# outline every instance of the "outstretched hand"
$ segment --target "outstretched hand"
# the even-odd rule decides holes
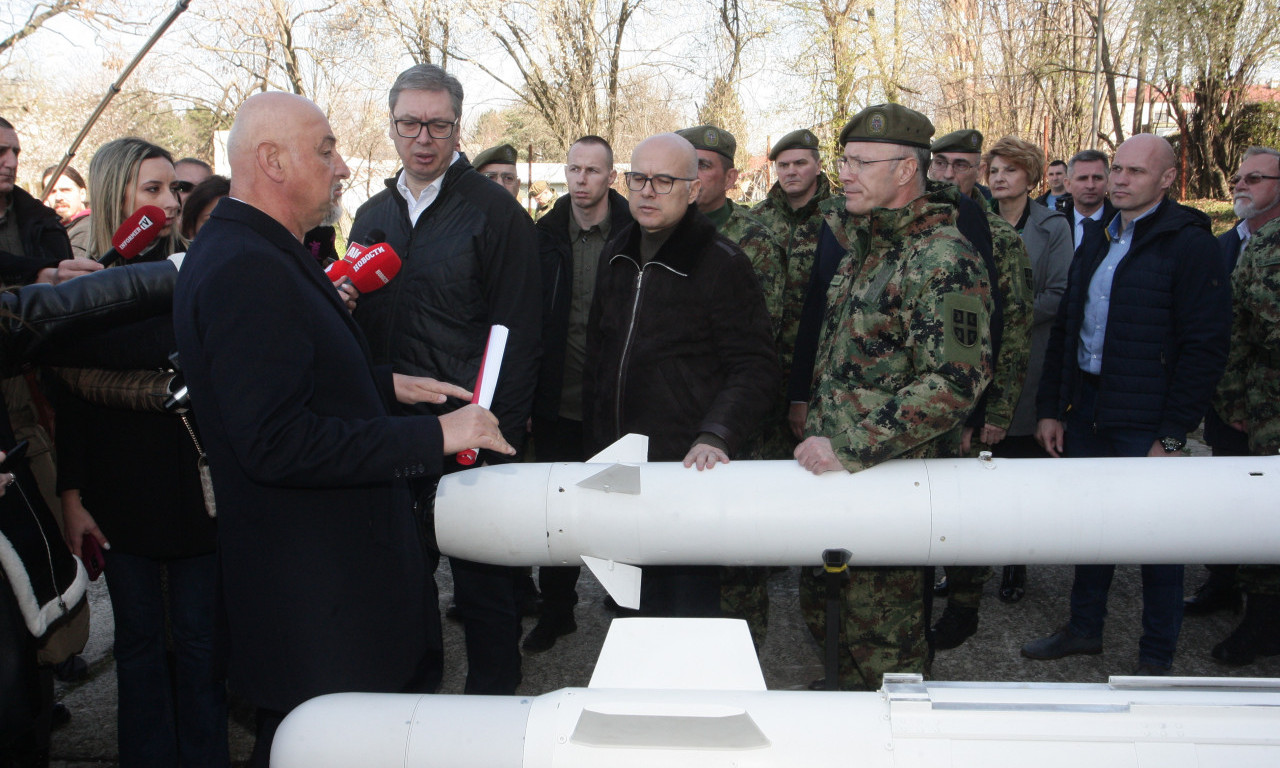
[[[445,402],[448,397],[469,401],[473,394],[459,386],[438,381],[428,377],[411,376],[403,374],[392,374],[396,398],[401,403],[406,404],[427,403],[440,404]]]

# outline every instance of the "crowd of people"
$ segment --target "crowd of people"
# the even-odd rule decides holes
[[[582,135],[567,150],[563,197],[530,188],[537,217],[520,207],[516,149],[502,144],[469,157],[460,150],[463,86],[443,69],[424,63],[400,73],[388,92],[388,133],[402,166],[355,214],[347,241],[391,246],[403,265],[385,289],[363,293],[327,277],[348,169],[324,111],[299,95],[260,92],[241,105],[227,143],[230,177],[131,136],[101,146],[84,176],[47,168],[48,207],[17,186],[18,130],[0,118],[0,280],[0,360],[6,368],[0,448],[26,450],[1,469],[0,528],[0,642],[19,651],[0,660],[0,768],[47,762],[54,678],[83,676],[85,566],[105,570],[114,616],[121,764],[227,766],[227,689],[257,708],[253,765],[267,766],[276,726],[302,701],[331,691],[436,692],[445,668],[430,512],[440,476],[467,470],[452,455],[476,448],[480,462],[582,461],[630,432],[649,435],[650,460],[679,462],[695,473],[738,459],[794,460],[810,473],[860,472],[889,460],[992,454],[1009,458],[1179,456],[1201,421],[1216,456],[1279,451],[1280,150],[1250,148],[1231,182],[1238,225],[1214,241],[1206,215],[1169,199],[1177,158],[1165,138],[1139,133],[1108,155],[1091,149],[1050,164],[1039,146],[1010,135],[990,145],[972,128],[937,137],[927,116],[896,103],[871,106],[850,117],[835,146],[838,186],[823,172],[823,149],[810,129],[789,132],[769,150],[778,181],[754,208],[736,202],[735,136],[709,124],[644,139],[620,175],[607,139]],[[976,632],[986,567],[932,568],[851,566],[841,578],[838,678],[814,686],[874,691],[888,672],[927,672],[935,652],[957,647]],[[522,660],[576,631],[577,567],[528,569],[449,558],[467,654],[466,693],[510,695],[520,686]],[[1143,565],[1143,628],[1134,673],[1169,674],[1183,616],[1245,604],[1242,623],[1212,653],[1237,666],[1280,651],[1280,566],[1214,564],[1209,581],[1183,605],[1183,566]],[[693,564],[645,568],[639,615],[744,618],[759,648],[768,629],[767,569]],[[1076,566],[1069,621],[1021,650],[1031,660],[1100,652],[1112,566]],[[165,216],[154,245],[122,266],[103,269],[115,235],[146,205]],[[470,402],[492,325],[510,330],[498,385],[488,409]],[[819,642],[827,633],[824,569],[804,567],[799,586],[804,619]],[[1014,603],[1025,594],[1025,565],[1003,564],[999,598]],[[935,623],[931,593],[950,597]],[[523,636],[520,617],[533,610],[538,622]]]

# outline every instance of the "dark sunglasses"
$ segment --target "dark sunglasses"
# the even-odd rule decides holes
[[[195,185],[194,183],[187,181],[176,181],[171,184],[171,189],[175,192],[183,194],[189,193],[194,189]]]

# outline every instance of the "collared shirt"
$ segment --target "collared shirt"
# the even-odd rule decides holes
[[[1074,221],[1073,236],[1075,245],[1079,246],[1083,238],[1084,232],[1084,228],[1083,221],[1088,220],[1101,221],[1106,206],[1101,206],[1092,213],[1086,216],[1082,214],[1077,210],[1073,210]]]
[[[1103,348],[1115,270],[1130,250],[1137,222],[1150,215],[1160,206],[1157,204],[1124,226],[1122,216],[1118,214],[1112,219],[1107,229],[1110,239],[1110,247],[1106,257],[1095,271],[1090,281],[1079,335],[1080,342],[1077,352],[1077,363],[1082,371],[1097,375],[1101,375]]]
[[[606,208],[606,214],[598,224],[582,230],[571,210],[568,225],[573,258],[569,324],[567,332],[563,383],[561,393],[560,415],[563,419],[583,420],[582,406],[583,374],[588,320],[595,287],[600,254],[610,235],[612,217]]]
[[[1242,253],[1253,233],[1251,231],[1246,220],[1241,221],[1236,228],[1236,232],[1240,240],[1237,256]]]
[[[412,225],[416,225],[419,216],[432,205],[438,196],[445,174],[443,173],[425,187],[419,195],[415,197],[406,184],[406,171],[402,170],[397,180],[396,187],[407,203],[409,217]],[[450,166],[458,161],[461,153],[454,151],[451,159]]]

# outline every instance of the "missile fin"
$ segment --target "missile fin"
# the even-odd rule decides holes
[[[608,560],[582,555],[581,559],[614,599],[620,607],[638,610],[640,599],[641,571],[639,567]]]
[[[611,623],[589,684],[590,688],[744,691],[765,691],[767,686],[745,621],[734,619],[707,619],[619,618]],[[689,715],[700,714],[691,710],[680,712],[669,709],[648,714]],[[627,714],[642,714],[634,709]]]
[[[639,495],[641,491],[641,479],[639,467],[621,464],[614,464],[577,483],[580,488],[602,491],[606,493],[621,493],[631,495]]]
[[[648,437],[644,435],[629,433],[601,451],[589,459],[586,463],[615,463],[619,462],[632,463],[646,463],[648,459]]]

